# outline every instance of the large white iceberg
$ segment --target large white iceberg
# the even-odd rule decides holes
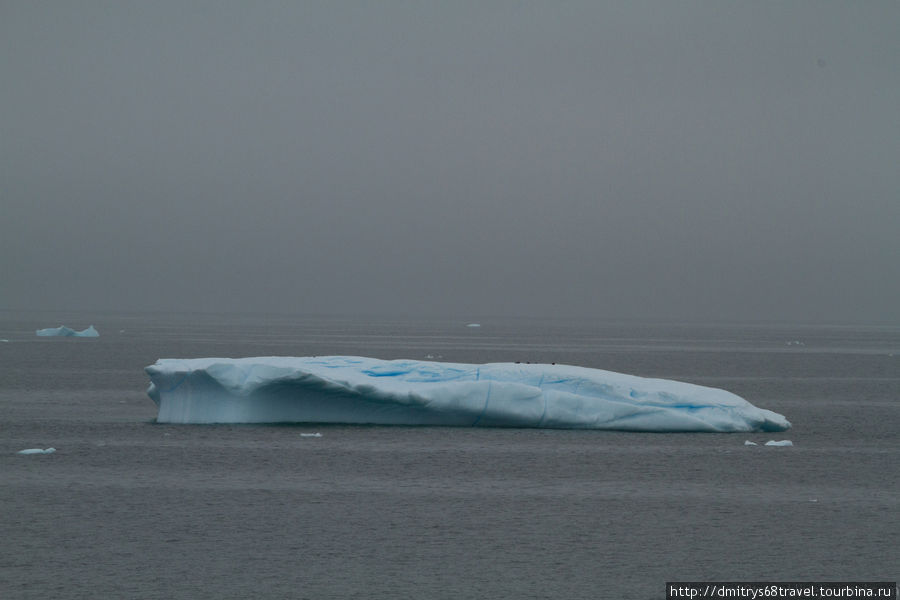
[[[69,337],[99,337],[99,333],[92,325],[81,331],[76,331],[66,326],[62,326],[55,328],[48,328],[36,330],[36,335],[46,337],[58,336]]]
[[[601,429],[639,431],[697,431],[714,432],[783,431],[791,425],[782,415],[756,407],[728,391],[675,381],[645,378],[589,368],[561,365],[497,363],[480,365],[409,360],[385,360],[347,356],[290,357],[162,359],[145,369],[151,380],[148,393],[158,407],[158,423],[335,423]]]

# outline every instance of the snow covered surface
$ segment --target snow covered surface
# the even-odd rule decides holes
[[[81,331],[76,331],[66,326],[62,326],[55,328],[48,328],[36,330],[36,335],[46,337],[58,336],[67,337],[100,337],[98,332],[92,325]]]
[[[756,407],[728,391],[680,382],[645,378],[589,368],[563,365],[496,363],[482,365],[404,360],[387,361],[354,356],[292,357],[161,359],[145,369],[151,380],[148,394],[158,406],[158,423],[261,423],[294,422],[603,429],[638,431],[783,431],[791,425],[782,415]]]

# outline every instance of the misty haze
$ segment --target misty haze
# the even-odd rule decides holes
[[[900,307],[900,173],[900,72],[897,4],[757,3],[286,3],[8,3],[0,9],[0,141],[2,308],[224,311],[329,314],[504,315],[898,323]]]

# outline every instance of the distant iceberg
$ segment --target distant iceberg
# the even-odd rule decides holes
[[[66,326],[62,326],[55,328],[48,328],[36,330],[36,335],[46,337],[60,336],[65,337],[100,337],[98,332],[92,325],[81,331],[76,331]]]
[[[22,455],[48,454],[56,453],[56,449],[52,447],[44,449],[40,448],[32,448],[20,450],[15,454]]]
[[[162,359],[145,369],[151,380],[147,395],[158,405],[158,423],[334,423],[597,429],[658,432],[721,432],[782,431],[791,427],[785,416],[756,407],[728,391],[675,381],[651,379],[594,369],[562,365],[496,363],[483,365],[402,360],[389,361],[351,356],[295,357]]]

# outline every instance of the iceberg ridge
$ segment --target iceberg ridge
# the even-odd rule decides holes
[[[147,395],[158,405],[158,423],[335,423],[601,429],[635,431],[692,432],[783,431],[791,426],[784,416],[755,406],[726,390],[669,380],[645,378],[596,369],[563,365],[498,363],[480,365],[409,360],[386,360],[348,356],[290,357],[162,359],[145,369],[151,380]]]

